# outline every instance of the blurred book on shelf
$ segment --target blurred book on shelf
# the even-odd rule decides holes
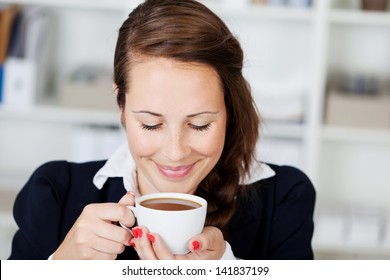
[[[118,107],[116,103],[116,97],[112,85],[112,73],[103,67],[92,65],[84,65],[77,68],[68,75],[61,87],[60,102],[62,106],[74,108],[84,108],[114,111],[118,111]]]
[[[3,69],[3,65],[0,65],[0,105],[2,102],[2,95],[3,79],[3,71],[4,73]]]
[[[374,94],[366,94],[350,92],[336,89],[331,89],[327,95],[325,115],[325,123],[329,125],[343,126],[347,126],[361,128],[384,129],[390,129],[390,95],[388,90],[381,90]]]
[[[253,3],[259,5],[278,6],[297,7],[310,7],[312,4],[312,0],[252,0]]]
[[[7,107],[18,108],[23,108],[32,106],[36,104],[44,93],[47,81],[48,61],[49,57],[48,52],[48,47],[50,40],[50,18],[46,8],[35,6],[19,6],[11,5],[5,10],[12,10],[12,21],[8,15],[8,24],[5,28],[2,23],[2,29],[6,28],[8,33],[1,32],[2,36],[7,35],[8,44],[2,43],[2,52],[1,56],[3,64],[3,71],[2,104]]]
[[[330,125],[343,126],[347,126],[359,128],[390,129],[390,93],[385,78],[375,74],[362,71],[353,70],[337,74],[330,83],[329,89],[326,96],[325,117],[325,123]]]
[[[379,12],[383,12],[388,10],[389,8],[389,1],[387,0],[333,0],[332,3],[333,8],[339,9],[358,10],[368,11]]]
[[[7,55],[11,39],[12,27],[19,8],[18,6],[14,5],[10,5],[0,4],[0,105],[3,99],[4,69],[4,65]]]
[[[19,7],[15,5],[6,5],[2,4],[4,5],[0,5],[0,64],[3,64],[7,56],[7,54],[9,46],[11,39],[12,28],[14,21],[19,9]]]
[[[372,11],[383,11],[387,10],[388,6],[388,0],[361,0],[361,7],[363,10]]]

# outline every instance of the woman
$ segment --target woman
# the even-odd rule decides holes
[[[19,228],[13,240],[11,259],[139,259],[312,259],[311,239],[313,231],[314,188],[307,177],[296,168],[259,163],[254,157],[260,121],[247,83],[242,74],[243,54],[239,43],[222,21],[202,4],[191,0],[147,0],[133,11],[120,28],[114,60],[114,87],[121,114],[121,120],[127,135],[127,143],[106,161],[82,163],[50,162],[37,169],[15,200],[14,215]],[[192,238],[188,244],[191,253],[184,255],[172,255],[158,234],[149,232],[143,225],[135,225],[135,218],[125,205],[134,205],[134,197],[155,192],[179,192],[199,195],[209,201],[206,225],[202,233]],[[117,221],[132,229],[133,235],[117,225]]]

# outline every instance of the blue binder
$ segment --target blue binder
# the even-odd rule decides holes
[[[3,65],[0,65],[0,105],[2,102],[2,98],[3,94],[2,96],[3,86]]]

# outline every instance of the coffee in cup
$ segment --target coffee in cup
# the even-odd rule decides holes
[[[184,199],[170,198],[151,198],[153,199],[148,199],[141,202],[140,204],[144,207],[153,209],[157,210],[172,211],[179,211],[195,209],[201,207],[202,205],[194,201]]]
[[[189,252],[188,245],[189,240],[194,236],[202,232],[206,218],[207,208],[207,201],[200,197],[191,194],[175,193],[153,193],[136,198],[135,207],[127,206],[134,214],[138,226],[146,226],[150,232],[158,233],[173,254],[185,254]]]

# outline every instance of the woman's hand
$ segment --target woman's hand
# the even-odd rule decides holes
[[[150,259],[154,260],[159,259],[195,260],[220,259],[224,254],[226,246],[222,233],[217,227],[205,227],[201,233],[192,238],[189,242],[188,247],[190,251],[187,255],[173,255],[169,250],[160,236],[156,233],[150,233],[146,227],[139,226],[132,229],[134,237],[131,241],[132,246],[134,247],[141,259]]]
[[[125,229],[116,225],[118,221],[128,227],[134,226],[135,220],[134,216],[125,205],[134,205],[134,196],[130,194],[126,194],[119,203],[108,203],[90,204],[85,207],[77,220],[66,236],[62,243],[54,254],[52,259],[115,259],[117,255],[123,252],[126,246],[128,246],[132,237],[130,233]]]
[[[225,253],[226,245],[223,235],[220,229],[215,227],[209,226],[203,229],[202,233],[196,236],[189,241],[189,247],[191,252],[189,254],[182,256],[177,256],[177,259],[202,260],[220,260],[224,253]]]

